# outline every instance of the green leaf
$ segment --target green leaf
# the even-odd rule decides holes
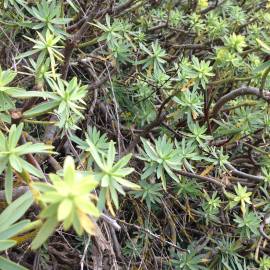
[[[73,204],[71,200],[70,199],[67,199],[63,200],[60,204],[58,208],[57,217],[58,221],[62,221],[67,218],[70,214],[72,210],[73,206]]]
[[[6,111],[11,109],[14,108],[14,103],[12,99],[5,93],[4,92],[0,92],[0,111]]]
[[[39,49],[35,49],[33,50],[27,51],[23,53],[22,53],[15,57],[16,60],[20,59],[25,58],[34,54],[40,51]]]
[[[31,248],[34,250],[38,249],[52,234],[56,228],[58,223],[57,219],[55,218],[51,218],[47,220],[43,225],[34,239],[31,245]]]
[[[35,176],[40,178],[44,178],[44,175],[42,171],[33,166],[33,165],[22,159],[21,158],[21,162],[24,170],[28,171],[29,173]]]
[[[72,185],[74,182],[76,176],[75,167],[74,161],[72,157],[68,156],[67,156],[64,163],[64,179],[67,184]]]
[[[28,110],[23,113],[23,117],[35,117],[40,115],[45,114],[52,111],[54,109],[58,107],[59,101],[50,101],[48,102],[44,102]]]
[[[270,54],[270,47],[265,43],[259,39],[256,39],[259,45],[262,47],[263,51],[264,51],[269,54]]]
[[[98,200],[98,204],[97,206],[100,211],[104,211],[103,210],[105,207],[106,198],[107,188],[101,188]]]
[[[114,177],[114,179],[122,185],[132,189],[140,189],[140,186],[136,184],[124,179],[120,177]]]
[[[20,160],[15,154],[11,154],[10,156],[9,154],[9,162],[12,168],[16,170],[17,172],[21,173],[22,171],[22,166]]]
[[[13,174],[11,166],[9,165],[6,170],[4,186],[5,188],[5,194],[7,203],[10,204],[12,200],[13,184]]]
[[[0,74],[1,86],[5,86],[9,84],[9,83],[13,81],[17,74],[17,73],[11,70],[7,70],[3,71],[1,69]],[[2,88],[2,87],[0,88],[1,90]]]
[[[1,231],[5,230],[7,228],[12,224],[22,217],[31,205],[32,205],[33,201],[32,193],[31,192],[27,192],[21,196],[10,204],[0,215],[0,225]]]
[[[266,61],[268,62],[265,62],[260,65],[256,68],[255,68],[253,72],[256,73],[258,73],[264,70],[269,67],[270,67],[270,61]]]
[[[103,176],[101,180],[101,187],[108,187],[110,182],[110,176],[106,174],[106,175]]]
[[[30,223],[30,221],[28,220],[23,220],[15,224],[10,226],[8,229],[4,230],[5,231],[0,230],[0,239],[6,240],[12,237],[17,235],[26,225]]]
[[[54,147],[50,145],[46,145],[42,143],[37,143],[33,144],[31,142],[24,144],[17,147],[16,148],[16,153],[19,155],[24,155],[30,153],[35,153],[33,154],[40,153],[52,153],[52,151],[51,151]]]
[[[89,150],[93,158],[97,164],[101,169],[104,167],[99,155],[96,149],[96,148],[93,143],[89,141]]]
[[[15,263],[1,256],[0,257],[0,269],[3,270],[26,270],[28,269]]]
[[[112,200],[117,210],[118,208],[119,210],[119,204],[118,195],[114,187],[112,186],[109,187],[109,188]]]
[[[50,192],[55,190],[52,185],[46,184],[48,183],[35,182],[34,184],[33,182],[33,187],[39,191],[42,192]]]
[[[127,165],[130,160],[132,156],[131,152],[130,154],[127,155],[121,158],[113,167],[113,172],[117,171],[120,168],[122,168]]]
[[[16,244],[16,241],[12,240],[0,240],[0,251],[4,251],[10,248]]]
[[[16,146],[21,136],[23,128],[23,123],[20,124],[20,125],[16,127],[17,126],[13,124],[10,129],[8,139],[8,144],[10,149],[14,149]]]
[[[2,173],[6,168],[8,162],[8,158],[0,158],[0,174],[2,174]]]
[[[155,150],[152,145],[149,141],[142,138],[141,139],[143,143],[144,148],[147,155],[153,160],[157,160],[159,157],[157,155]]]
[[[113,141],[110,141],[109,146],[107,157],[107,165],[110,169],[111,168],[114,162],[115,156],[115,149]]]
[[[101,214],[100,213],[96,207],[91,201],[87,201],[82,199],[79,197],[78,196],[75,200],[75,202],[78,208],[84,213],[86,213],[93,216],[97,217]]]
[[[11,94],[9,95],[15,98],[26,99],[36,97],[44,98],[45,99],[49,98],[53,98],[56,96],[52,93],[40,91],[26,91],[25,89],[19,88],[10,88],[10,90],[5,92]]]

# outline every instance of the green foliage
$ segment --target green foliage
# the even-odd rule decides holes
[[[202,204],[202,211],[201,209],[202,216],[204,219],[207,225],[211,223],[209,222],[216,222],[218,223],[220,221],[218,215],[220,211],[222,201],[220,199],[217,194],[217,192],[214,192],[211,197],[210,197],[208,193],[204,192],[205,200]]]
[[[228,203],[229,208],[233,208],[239,204],[240,204],[240,207],[243,214],[244,216],[246,213],[246,204],[251,204],[250,198],[252,194],[252,192],[248,192],[247,189],[247,187],[243,187],[239,182],[238,185],[234,187],[235,194],[229,193],[231,192],[227,192],[224,194],[228,197],[229,201],[229,205]]]
[[[0,67],[0,111],[7,111],[7,110],[15,108],[15,104],[13,98],[24,96],[27,96],[27,91],[20,87],[7,86],[15,79],[17,73],[11,70],[2,70],[1,65]]]
[[[189,136],[190,140],[192,143],[195,142],[201,146],[203,146],[207,143],[206,142],[211,140],[212,138],[213,137],[206,134],[207,130],[208,129],[204,126],[199,126],[199,124],[192,122],[189,125],[189,129],[191,133],[188,133],[187,136],[188,138]]]
[[[71,81],[67,82],[57,77],[57,81],[49,80],[48,79],[48,83],[53,91],[47,93],[48,100],[44,102],[39,104],[31,109],[24,112],[24,117],[33,117],[44,114],[56,108],[57,108],[56,113],[60,120],[58,124],[60,128],[69,129],[75,129],[77,128],[75,124],[70,125],[72,126],[67,125],[69,120],[73,117],[76,116],[80,118],[84,118],[81,112],[84,108],[81,104],[86,105],[83,99],[87,93],[87,86],[83,85],[79,82],[75,76]]]
[[[106,40],[106,41],[109,46],[115,42],[115,40],[120,39],[122,38],[121,34],[122,28],[122,24],[117,20],[115,20],[111,25],[111,19],[109,15],[107,13],[106,16],[106,25],[101,24],[98,20],[96,23],[97,24],[92,24],[104,32],[99,38],[98,41],[102,41]]]
[[[206,270],[207,268],[202,265],[202,261],[203,257],[202,255],[197,255],[195,250],[189,250],[186,252],[176,253],[173,260],[172,259],[172,264],[174,268],[174,269],[189,270]]]
[[[30,220],[23,220],[19,221],[23,216],[33,202],[33,198],[31,192],[28,192],[23,195],[11,203],[0,215],[0,251],[4,251],[17,244],[16,240],[11,239],[19,234],[25,227],[30,224]],[[12,270],[22,270],[27,268],[18,265],[8,260],[1,256],[0,257],[0,269],[7,270],[11,269]]]
[[[198,61],[200,60],[196,57],[192,57],[192,63],[193,73],[194,73],[193,77],[195,81],[195,90],[200,85],[205,89],[209,81],[208,77],[210,77],[214,76],[214,73],[211,72],[213,68],[210,66],[210,62],[208,60],[207,62],[203,61]]]
[[[178,170],[181,163],[181,159],[179,158],[177,149],[174,148],[173,143],[168,140],[165,135],[162,137],[158,138],[158,140],[155,140],[155,145],[152,145],[148,140],[142,139],[143,147],[144,145],[144,150],[141,150],[141,155],[139,158],[145,162],[144,172],[141,177],[145,179],[152,175],[152,174],[156,174],[157,178],[161,179],[163,188],[166,189],[166,174],[172,178],[178,183],[178,179],[173,170]]]
[[[65,18],[61,18],[62,16],[61,5],[56,2],[55,0],[51,1],[48,4],[48,1],[42,0],[40,4],[38,2],[36,7],[32,6],[31,8],[27,8],[27,10],[33,17],[38,22],[32,23],[31,28],[36,30],[43,29],[43,30],[45,34],[48,30],[58,35],[63,36],[67,36],[67,33],[61,29],[61,25],[65,25],[71,21],[71,19]]]
[[[24,12],[22,11],[22,7],[25,7],[26,3],[24,0],[3,0],[1,3],[5,9],[12,8],[14,8],[16,12],[18,12],[19,15],[23,17],[24,16]]]
[[[44,176],[42,171],[39,170],[21,157],[30,153],[49,153],[52,149],[52,147],[41,143],[37,143],[33,144],[29,142],[19,146],[17,146],[18,143],[22,134],[23,124],[18,125],[20,126],[12,125],[10,129],[8,137],[6,137],[0,130],[0,158],[1,162],[0,173],[5,172],[5,194],[7,202],[10,203],[12,199],[13,183],[13,170],[19,173],[27,172],[37,177],[41,178]]]
[[[236,215],[234,220],[236,224],[237,222],[237,226],[239,229],[240,236],[244,238],[246,237],[250,240],[251,236],[256,236],[259,234],[258,229],[260,224],[260,220],[258,218],[254,213],[250,212],[246,212],[243,216],[244,217],[240,217]]]
[[[245,270],[246,268],[246,264],[244,258],[238,254],[241,248],[239,244],[240,243],[235,242],[235,241],[228,238],[224,238],[217,242],[217,246],[215,250],[215,256],[210,265],[210,269],[214,269],[221,270],[225,268],[235,270]]]
[[[125,195],[125,190],[124,192],[123,186],[131,189],[140,189],[139,185],[125,179],[125,177],[132,173],[134,169],[129,167],[125,167],[128,163],[132,155],[130,154],[123,157],[116,162],[115,161],[116,150],[113,142],[111,141],[109,142],[108,151],[106,155],[100,155],[95,145],[89,140],[89,150],[98,168],[94,173],[96,179],[100,182],[101,188],[101,193],[99,199],[99,209],[103,210],[105,205],[106,200],[110,203],[111,199],[118,210],[119,206],[119,201],[117,192],[122,193],[120,194]]]
[[[152,203],[153,204],[157,204],[161,202],[162,194],[162,184],[158,183],[157,184],[149,183],[145,180],[141,180],[139,183],[141,190],[129,192],[134,195],[134,198],[141,198],[142,203],[144,200],[149,210],[151,210]]]
[[[193,119],[195,119],[202,114],[203,103],[202,96],[195,91],[192,92],[189,90],[182,92],[180,96],[175,96],[173,99],[179,107],[179,111],[174,111],[176,112],[172,113],[175,118],[183,118],[187,117],[188,124],[189,123],[191,123]]]
[[[269,1],[251,0],[240,1],[234,0],[221,1],[211,0],[186,1],[168,0],[63,1],[55,0],[46,1],[2,0],[0,4],[0,38],[1,42],[0,73],[0,197],[0,237],[0,246],[4,257],[0,257],[0,269],[24,269],[7,258],[19,258],[21,264],[34,268],[38,260],[40,268],[48,269],[58,265],[66,269],[72,269],[80,262],[80,268],[98,267],[95,262],[115,268],[121,267],[118,259],[130,269],[140,268],[238,270],[269,269],[269,251],[266,246],[269,227],[270,137],[269,102],[270,76]],[[22,208],[14,206],[13,198],[21,194],[21,189],[31,190],[32,195]],[[29,246],[33,249],[41,248],[32,266],[25,249]],[[6,218],[2,216],[11,209],[15,211]],[[33,211],[25,211],[34,202]]]
[[[234,33],[228,37],[225,37],[224,40],[225,47],[236,52],[241,53],[246,45],[245,41],[245,37],[241,35],[237,35]]]
[[[57,60],[62,61],[63,57],[63,56],[59,50],[63,46],[55,45],[63,38],[60,36],[56,36],[54,32],[50,32],[50,30],[47,30],[45,34],[42,34],[38,32],[37,33],[39,40],[36,40],[32,38],[25,36],[25,38],[34,43],[33,50],[28,51],[17,56],[17,59],[25,58],[26,57],[39,53],[39,55],[37,61],[39,63],[41,63],[46,60],[47,57],[49,57],[51,64],[52,73],[55,78],[56,76],[55,70],[56,66],[56,62]]]
[[[148,57],[144,59],[137,62],[137,64],[144,64],[143,67],[143,69],[148,68],[150,68],[154,70],[154,74],[158,74],[160,71],[164,71],[164,67],[163,67],[166,62],[166,60],[162,59],[166,56],[166,52],[160,46],[157,40],[155,42],[151,44],[151,49],[149,50],[144,44],[140,43],[140,47],[148,56]]]
[[[181,177],[179,181],[180,182],[176,184],[176,193],[179,197],[180,198],[187,199],[189,198],[193,199],[199,197],[201,194],[201,185],[195,181],[194,180],[190,180],[184,177]]]
[[[183,165],[184,168],[188,170],[193,171],[192,161],[202,160],[201,159],[203,158],[199,155],[198,151],[197,146],[190,141],[186,141],[185,139],[186,138],[182,139],[181,143],[176,142],[177,153],[180,160],[180,164],[178,165]]]
[[[46,206],[40,214],[41,218],[46,220],[39,231],[32,243],[32,248],[36,249],[42,245],[53,232],[59,222],[63,222],[63,227],[66,231],[72,226],[77,234],[81,235],[84,230],[90,234],[94,234],[95,226],[91,218],[92,217],[98,217],[100,213],[90,198],[89,192],[93,191],[98,184],[98,182],[93,179],[93,175],[89,174],[85,175],[81,172],[76,171],[74,161],[69,155],[65,160],[63,171],[63,178],[55,174],[50,174],[50,179],[53,184],[37,183],[34,184],[34,188],[41,192],[41,200],[44,204]]]
[[[264,256],[260,259],[259,268],[261,270],[266,270],[270,268],[270,258],[268,256]]]
[[[101,135],[100,131],[95,128],[97,127],[87,127],[87,132],[85,132],[85,139],[83,140],[81,139],[77,136],[73,135],[71,136],[71,140],[75,142],[78,146],[81,149],[85,152],[86,152],[88,157],[89,157],[88,161],[91,166],[91,164],[93,160],[93,158],[90,153],[91,145],[94,145],[97,152],[103,156],[106,156],[107,150],[108,152],[109,143],[106,134]]]

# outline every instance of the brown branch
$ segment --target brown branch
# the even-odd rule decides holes
[[[266,240],[270,240],[270,237],[266,234],[264,230],[266,225],[268,225],[270,220],[269,221],[270,215],[270,214],[268,211],[264,216],[263,220],[260,225],[259,227],[259,231],[263,238],[268,239]]]
[[[210,6],[205,9],[204,9],[200,12],[202,16],[203,15],[204,15],[211,11],[215,9],[227,1],[228,0],[224,0],[220,2],[218,1],[220,0],[216,0],[215,4]]]
[[[130,0],[125,3],[119,5],[113,8],[111,6],[107,7],[104,9],[98,12],[97,13],[95,16],[97,18],[101,16],[102,16],[107,13],[110,14],[117,15],[123,11],[124,10],[130,7],[136,0]],[[79,27],[87,21],[88,17],[89,16],[85,16],[83,17],[75,23],[67,28],[68,31],[71,31]]]
[[[47,159],[49,163],[55,171],[57,171],[62,170],[62,166],[59,163],[54,157],[47,153],[41,153],[36,156],[35,155],[35,160],[39,163],[43,162],[46,158]],[[30,135],[28,133],[24,132],[24,135],[27,141],[29,141],[33,143],[37,143],[38,141]]]
[[[233,175],[248,179],[249,180],[259,182],[261,182],[265,179],[261,176],[257,176],[245,173],[238,170],[233,166],[230,164],[228,164],[226,165],[229,170],[231,170],[231,171]]]
[[[87,31],[90,26],[90,24],[89,23],[93,21],[96,15],[99,1],[96,1],[93,6],[86,18],[84,22],[80,28],[72,37],[67,40],[64,50],[64,63],[62,67],[62,78],[65,79],[67,78],[68,69],[70,61],[73,51],[77,45],[81,40],[85,32],[87,32]]]
[[[171,242],[164,239],[162,236],[155,234],[149,230],[139,226],[135,224],[132,224],[120,219],[116,218],[116,219],[118,222],[130,227],[132,227],[140,231],[142,231],[148,234],[159,241],[169,245],[180,251],[186,251],[186,250]]]
[[[211,116],[214,117],[215,117],[224,105],[228,102],[240,96],[249,95],[254,95],[262,98],[268,102],[270,102],[270,93],[265,91],[264,96],[261,96],[260,89],[252,87],[247,86],[243,86],[230,92],[219,99],[216,103],[213,109]]]
[[[30,190],[28,186],[19,186],[21,187],[14,188],[13,191],[12,196],[12,200],[14,200],[18,198],[25,193]],[[6,191],[2,190],[0,192],[0,201],[4,201],[6,200],[5,196],[5,192]]]
[[[141,137],[142,137],[146,136],[149,132],[157,126],[159,126],[163,121],[166,117],[166,114],[162,114],[154,120],[149,124],[144,127],[141,133],[139,133],[129,145],[125,152],[124,151],[125,155],[127,153],[133,152],[132,151],[136,146],[139,142]]]
[[[188,172],[181,170],[179,171],[175,171],[179,174],[186,177],[193,178],[206,182],[209,182],[214,184],[222,188],[226,187],[226,185],[218,180],[214,178],[210,177],[203,176],[196,174]]]
[[[88,74],[92,76],[90,77],[93,77],[94,81],[91,85],[89,85],[88,89],[89,91],[93,90],[97,88],[99,88],[108,81],[110,77],[114,75],[117,71],[117,69],[115,68],[111,68],[113,69],[108,72],[108,70],[107,68],[103,71],[99,77],[97,76],[92,72],[91,73],[91,69],[89,69],[88,63],[89,59],[83,59],[79,60],[79,63],[86,67],[87,69]],[[104,73],[108,73],[107,74],[103,76]]]
[[[32,153],[29,153],[25,155],[27,159],[28,162],[36,168],[43,173],[44,176],[46,181],[48,182],[48,180],[46,176],[43,172],[42,168],[40,167],[39,163],[35,158]],[[27,142],[24,134],[22,134],[20,140],[21,144],[26,144]]]
[[[170,46],[175,48],[182,49],[210,49],[211,47],[206,44],[170,44]]]
[[[163,113],[164,108],[179,91],[178,89],[175,91],[163,101],[158,110],[158,112],[155,119],[149,124],[144,127],[142,132],[136,136],[132,142],[130,144],[124,153],[127,153],[132,152],[132,151],[139,142],[140,138],[147,135],[152,129],[158,126],[164,121],[166,117],[166,113]]]

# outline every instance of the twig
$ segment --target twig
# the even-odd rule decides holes
[[[43,172],[43,171],[38,162],[35,158],[31,153],[27,153],[29,154],[26,154],[26,157],[29,163],[31,164],[40,171],[41,171],[44,176],[45,181],[48,182],[49,182],[48,178],[46,176]],[[24,134],[23,133],[20,139],[20,141],[23,143],[21,144],[26,144],[27,142]]]
[[[195,178],[202,181],[207,182],[214,183],[212,184],[218,185],[218,186],[223,188],[227,186],[226,185],[218,180],[214,178],[210,177],[202,176],[192,173],[181,170],[179,171],[175,171],[178,173],[183,176],[191,178]]]
[[[191,44],[185,43],[187,44],[170,44],[170,46],[174,48],[185,49],[206,49],[211,47],[207,46],[207,44]]]
[[[269,213],[266,213],[262,222],[259,227],[259,231],[263,238],[268,239],[266,240],[270,240],[270,237],[266,234],[264,230],[265,226],[265,225],[269,224]]]
[[[140,231],[142,231],[148,234],[161,242],[162,242],[171,246],[180,251],[185,252],[186,250],[178,246],[171,242],[164,239],[159,235],[155,234],[149,230],[139,226],[135,224],[132,224],[120,219],[116,218],[116,219],[118,222],[130,227],[132,227]]]
[[[217,0],[216,0],[215,4],[210,6],[205,9],[204,8],[201,12],[201,15],[205,15],[206,14],[212,10],[215,9],[227,1],[228,0],[224,0],[220,2]]]
[[[260,94],[263,98],[263,91],[266,81],[267,77],[270,72],[270,67],[268,67],[264,73],[262,79],[260,87]]]
[[[229,164],[227,164],[226,166],[230,171],[231,169],[232,174],[240,177],[246,178],[252,181],[255,181],[260,182],[264,180],[265,179],[261,176],[256,176],[242,172],[236,169],[233,165]]]
[[[21,187],[14,188],[13,191],[12,196],[12,200],[14,200],[18,198],[22,195],[30,190],[28,186],[19,186]],[[0,192],[0,201],[5,201],[5,192],[6,191],[2,190]]]
[[[102,212],[100,218],[112,226],[115,230],[119,231],[121,230],[121,226],[116,222],[116,220],[107,215],[103,213]]]
[[[217,115],[220,110],[227,102],[236,98],[240,96],[247,95],[255,95],[262,98],[268,102],[270,101],[270,93],[265,91],[264,96],[261,96],[260,89],[252,87],[247,86],[243,86],[230,92],[219,99],[216,103],[213,109],[212,114],[211,116],[214,117]]]
[[[139,142],[140,138],[147,135],[151,130],[157,126],[158,126],[164,121],[166,117],[166,113],[163,113],[163,110],[165,107],[171,100],[179,91],[177,88],[170,96],[169,96],[164,100],[160,106],[156,117],[151,123],[144,127],[142,132],[135,137],[126,150],[125,153],[128,153],[132,151]]]
[[[241,78],[235,77],[231,77],[233,78],[229,77],[227,78],[214,81],[210,81],[209,84],[210,85],[218,85],[224,83],[231,82],[235,82],[248,81],[252,79],[253,78],[255,77],[251,76],[248,76],[250,77],[241,77],[243,78],[239,77]]]
[[[84,22],[80,28],[72,37],[67,40],[64,51],[64,63],[62,67],[62,78],[65,79],[67,78],[68,69],[72,53],[77,44],[79,43],[83,36],[83,35],[88,29],[90,25],[89,22],[93,21],[96,15],[97,11],[98,3],[100,1],[96,1],[94,4],[92,9],[87,16]]]

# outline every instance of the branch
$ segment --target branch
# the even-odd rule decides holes
[[[262,79],[260,87],[260,94],[263,98],[263,91],[267,78],[267,77],[270,72],[270,67],[268,67],[264,73]]]
[[[242,172],[238,170],[233,166],[230,164],[228,164],[226,165],[229,170],[231,170],[231,171],[233,175],[248,179],[252,181],[261,182],[265,179],[261,176],[257,176],[245,173],[246,172]]]
[[[62,78],[65,79],[67,78],[68,69],[71,57],[74,49],[81,40],[84,34],[88,29],[90,25],[89,22],[93,21],[96,15],[99,1],[96,1],[94,4],[92,9],[86,17],[85,21],[84,22],[80,28],[72,37],[67,40],[64,51],[64,63],[62,67]]]
[[[158,126],[162,123],[166,116],[166,114],[162,114],[154,120],[149,124],[143,128],[142,132],[136,136],[132,142],[130,143],[128,147],[124,153],[125,154],[131,152],[139,142],[140,138],[145,136],[153,129],[157,126]]]
[[[118,222],[130,227],[132,227],[140,231],[142,231],[148,234],[159,241],[169,245],[180,251],[186,251],[186,250],[171,242],[164,239],[162,236],[155,234],[149,230],[139,226],[135,224],[132,224],[120,219],[116,218],[116,219]]]
[[[227,1],[228,0],[224,0],[220,2],[217,0],[216,0],[215,4],[210,6],[205,9],[201,11],[201,15],[205,15],[206,14],[212,10],[215,9]]]
[[[171,47],[181,49],[211,49],[211,47],[206,44],[191,44],[188,43],[184,44],[170,44]]]
[[[102,16],[107,13],[110,14],[118,15],[121,12],[127,8],[128,8],[137,0],[130,0],[125,3],[119,5],[113,8],[111,6],[104,9],[98,12],[97,13],[95,17],[99,17]],[[87,16],[85,16],[83,17],[75,23],[67,28],[69,32],[75,29],[87,21]]]
[[[218,180],[214,178],[210,177],[203,176],[188,172],[182,170],[180,171],[175,171],[178,173],[183,176],[191,178],[195,178],[202,181],[206,182],[210,182],[223,188],[227,186],[226,185]]]
[[[14,188],[13,191],[12,196],[12,200],[14,200],[18,198],[22,195],[30,190],[28,186],[19,186],[21,187]],[[2,190],[0,192],[0,201],[4,201],[6,200],[5,197],[5,192],[6,191]]]
[[[266,234],[264,230],[266,225],[269,224],[270,219],[269,221],[269,219],[270,215],[269,217],[269,213],[270,212],[266,213],[264,217],[262,222],[261,223],[259,227],[259,231],[263,238],[268,239],[266,240],[270,240],[270,237]]]
[[[244,86],[230,92],[219,99],[216,103],[213,109],[212,113],[212,117],[215,117],[224,105],[231,100],[232,100],[240,96],[249,95],[254,95],[262,98],[268,102],[270,102],[270,93],[265,91],[264,96],[261,96],[260,89],[252,87],[246,86]]]
[[[135,137],[135,138],[130,144],[124,153],[128,153],[132,151],[139,142],[140,138],[147,135],[152,129],[158,126],[163,122],[166,117],[166,113],[163,113],[163,110],[165,107],[170,101],[179,91],[178,88],[176,91],[165,99],[160,106],[156,117],[152,122],[144,127],[142,132]]]

